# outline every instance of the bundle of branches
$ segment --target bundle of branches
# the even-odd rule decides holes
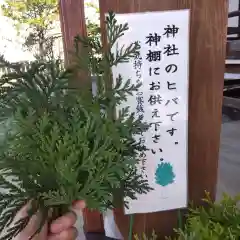
[[[136,43],[118,48],[116,42],[128,29],[128,25],[118,25],[113,12],[106,19],[109,42],[106,48],[96,40],[79,37],[75,37],[75,60],[69,68],[64,68],[59,60],[42,61],[38,60],[30,64],[26,71],[22,71],[21,64],[11,64],[2,57],[0,62],[12,70],[1,78],[0,110],[2,123],[8,122],[4,126],[5,134],[1,142],[0,157],[1,172],[0,177],[0,232],[8,228],[1,240],[11,239],[24,229],[34,214],[41,211],[41,219],[38,228],[33,236],[39,233],[46,221],[51,221],[48,217],[48,211],[53,212],[53,216],[57,217],[67,211],[74,200],[84,200],[89,208],[100,210],[117,207],[123,204],[127,205],[126,199],[136,199],[136,193],[143,194],[151,190],[147,182],[138,171],[137,166],[140,152],[147,149],[136,140],[135,136],[147,130],[148,125],[137,118],[125,108],[116,113],[115,109],[121,103],[126,100],[127,96],[137,90],[139,86],[132,85],[130,80],[124,82],[121,76],[116,79],[116,83],[111,89],[107,86],[112,77],[111,68],[116,65],[128,61],[138,53],[140,46]],[[74,88],[70,83],[78,76],[77,72],[90,70],[95,73],[97,78],[97,93],[94,97],[88,88]],[[30,201],[30,206],[27,217],[23,218],[11,226],[16,213]],[[97,53],[104,53],[101,61],[92,56]],[[124,202],[114,201],[120,195]],[[88,78],[86,74],[80,76]]]

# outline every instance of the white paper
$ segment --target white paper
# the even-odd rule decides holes
[[[78,210],[78,211],[73,208],[72,207],[72,211],[74,211],[77,217],[77,220],[75,224],[75,228],[76,228],[78,232],[78,236],[77,236],[76,240],[86,240],[86,236],[85,235],[83,225],[84,227],[84,221],[83,212]]]
[[[119,64],[118,66],[113,68],[114,80],[118,74],[121,74],[124,80],[131,79],[132,83],[142,82],[143,84],[137,95],[128,98],[127,102],[120,107],[130,106],[130,110],[138,115],[143,114],[145,122],[152,123],[150,130],[143,134],[145,141],[145,145],[152,150],[146,152],[145,170],[143,175],[146,175],[150,185],[154,190],[145,195],[137,195],[138,200],[130,201],[129,209],[125,209],[125,214],[154,212],[172,209],[183,208],[187,206],[187,172],[188,118],[188,96],[189,78],[188,74],[189,56],[189,10],[181,10],[177,11],[155,12],[124,14],[116,14],[117,23],[128,23],[130,29],[118,41],[119,48],[123,45],[127,46],[134,41],[139,41],[141,46],[140,56],[142,59],[135,59],[128,63]],[[153,38],[147,38],[152,34]],[[139,165],[139,171],[143,167]],[[147,41],[151,39],[151,44]],[[151,73],[150,77],[150,68],[152,68]],[[169,51],[166,51],[169,46]]]
[[[105,232],[105,236],[110,238],[115,239],[122,240],[123,238],[115,222],[114,215],[112,210],[107,210],[107,211],[103,213],[104,228]]]

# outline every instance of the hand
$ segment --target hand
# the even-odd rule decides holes
[[[76,215],[74,212],[70,212],[63,216],[62,216],[51,223],[51,224],[48,229],[47,225],[43,227],[43,228],[40,234],[36,235],[33,240],[75,240],[77,236],[77,231],[74,227],[74,225],[76,221]],[[16,240],[25,240],[29,238],[34,232],[36,229],[36,225],[38,222],[38,217],[36,214],[31,220],[29,224],[15,239]],[[74,209],[81,210],[85,207],[85,203],[82,201],[76,201],[73,206]],[[25,214],[26,214],[27,207],[21,211],[21,217]],[[19,220],[19,215],[18,218]]]

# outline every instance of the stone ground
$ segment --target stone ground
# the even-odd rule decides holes
[[[231,195],[235,195],[240,193],[240,121],[232,121],[225,116],[223,116],[223,120],[221,138],[220,150],[219,163],[217,193],[217,199],[221,198],[222,193],[225,192]]]

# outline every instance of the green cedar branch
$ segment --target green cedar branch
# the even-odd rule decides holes
[[[7,230],[6,235],[2,236],[0,240],[10,240],[25,228],[27,223],[36,212],[40,213],[40,223],[33,236],[39,233],[45,223],[67,212],[73,201],[78,200],[85,200],[88,208],[103,211],[109,208],[121,207],[128,204],[127,199],[136,199],[137,194],[144,194],[151,190],[148,183],[138,171],[139,153],[146,150],[135,137],[148,129],[149,125],[138,118],[126,108],[119,110],[117,119],[115,112],[117,107],[123,102],[127,100],[127,96],[137,91],[140,86],[132,84],[130,80],[124,81],[120,74],[115,80],[116,84],[110,89],[108,85],[113,76],[111,70],[112,66],[131,60],[140,51],[138,43],[118,48],[115,43],[128,29],[127,25],[118,25],[114,13],[109,13],[106,22],[110,48],[105,49],[97,39],[79,37],[75,38],[75,49],[72,65],[65,69],[59,59],[42,60],[39,58],[33,62],[24,70],[17,64],[13,65],[0,57],[0,65],[4,65],[11,69],[10,73],[4,75],[0,80],[1,91],[0,100],[1,119],[5,121],[7,118],[6,131],[0,145],[0,170],[4,173],[0,179],[0,188],[4,189],[0,199],[0,224],[4,229],[12,222],[15,215],[25,204],[29,203],[28,216],[20,220]],[[83,86],[79,89],[70,86],[79,71],[89,72],[93,69],[96,76],[98,89],[95,97]],[[50,210],[53,214],[52,219],[47,218]],[[95,54],[102,56],[100,61]]]

